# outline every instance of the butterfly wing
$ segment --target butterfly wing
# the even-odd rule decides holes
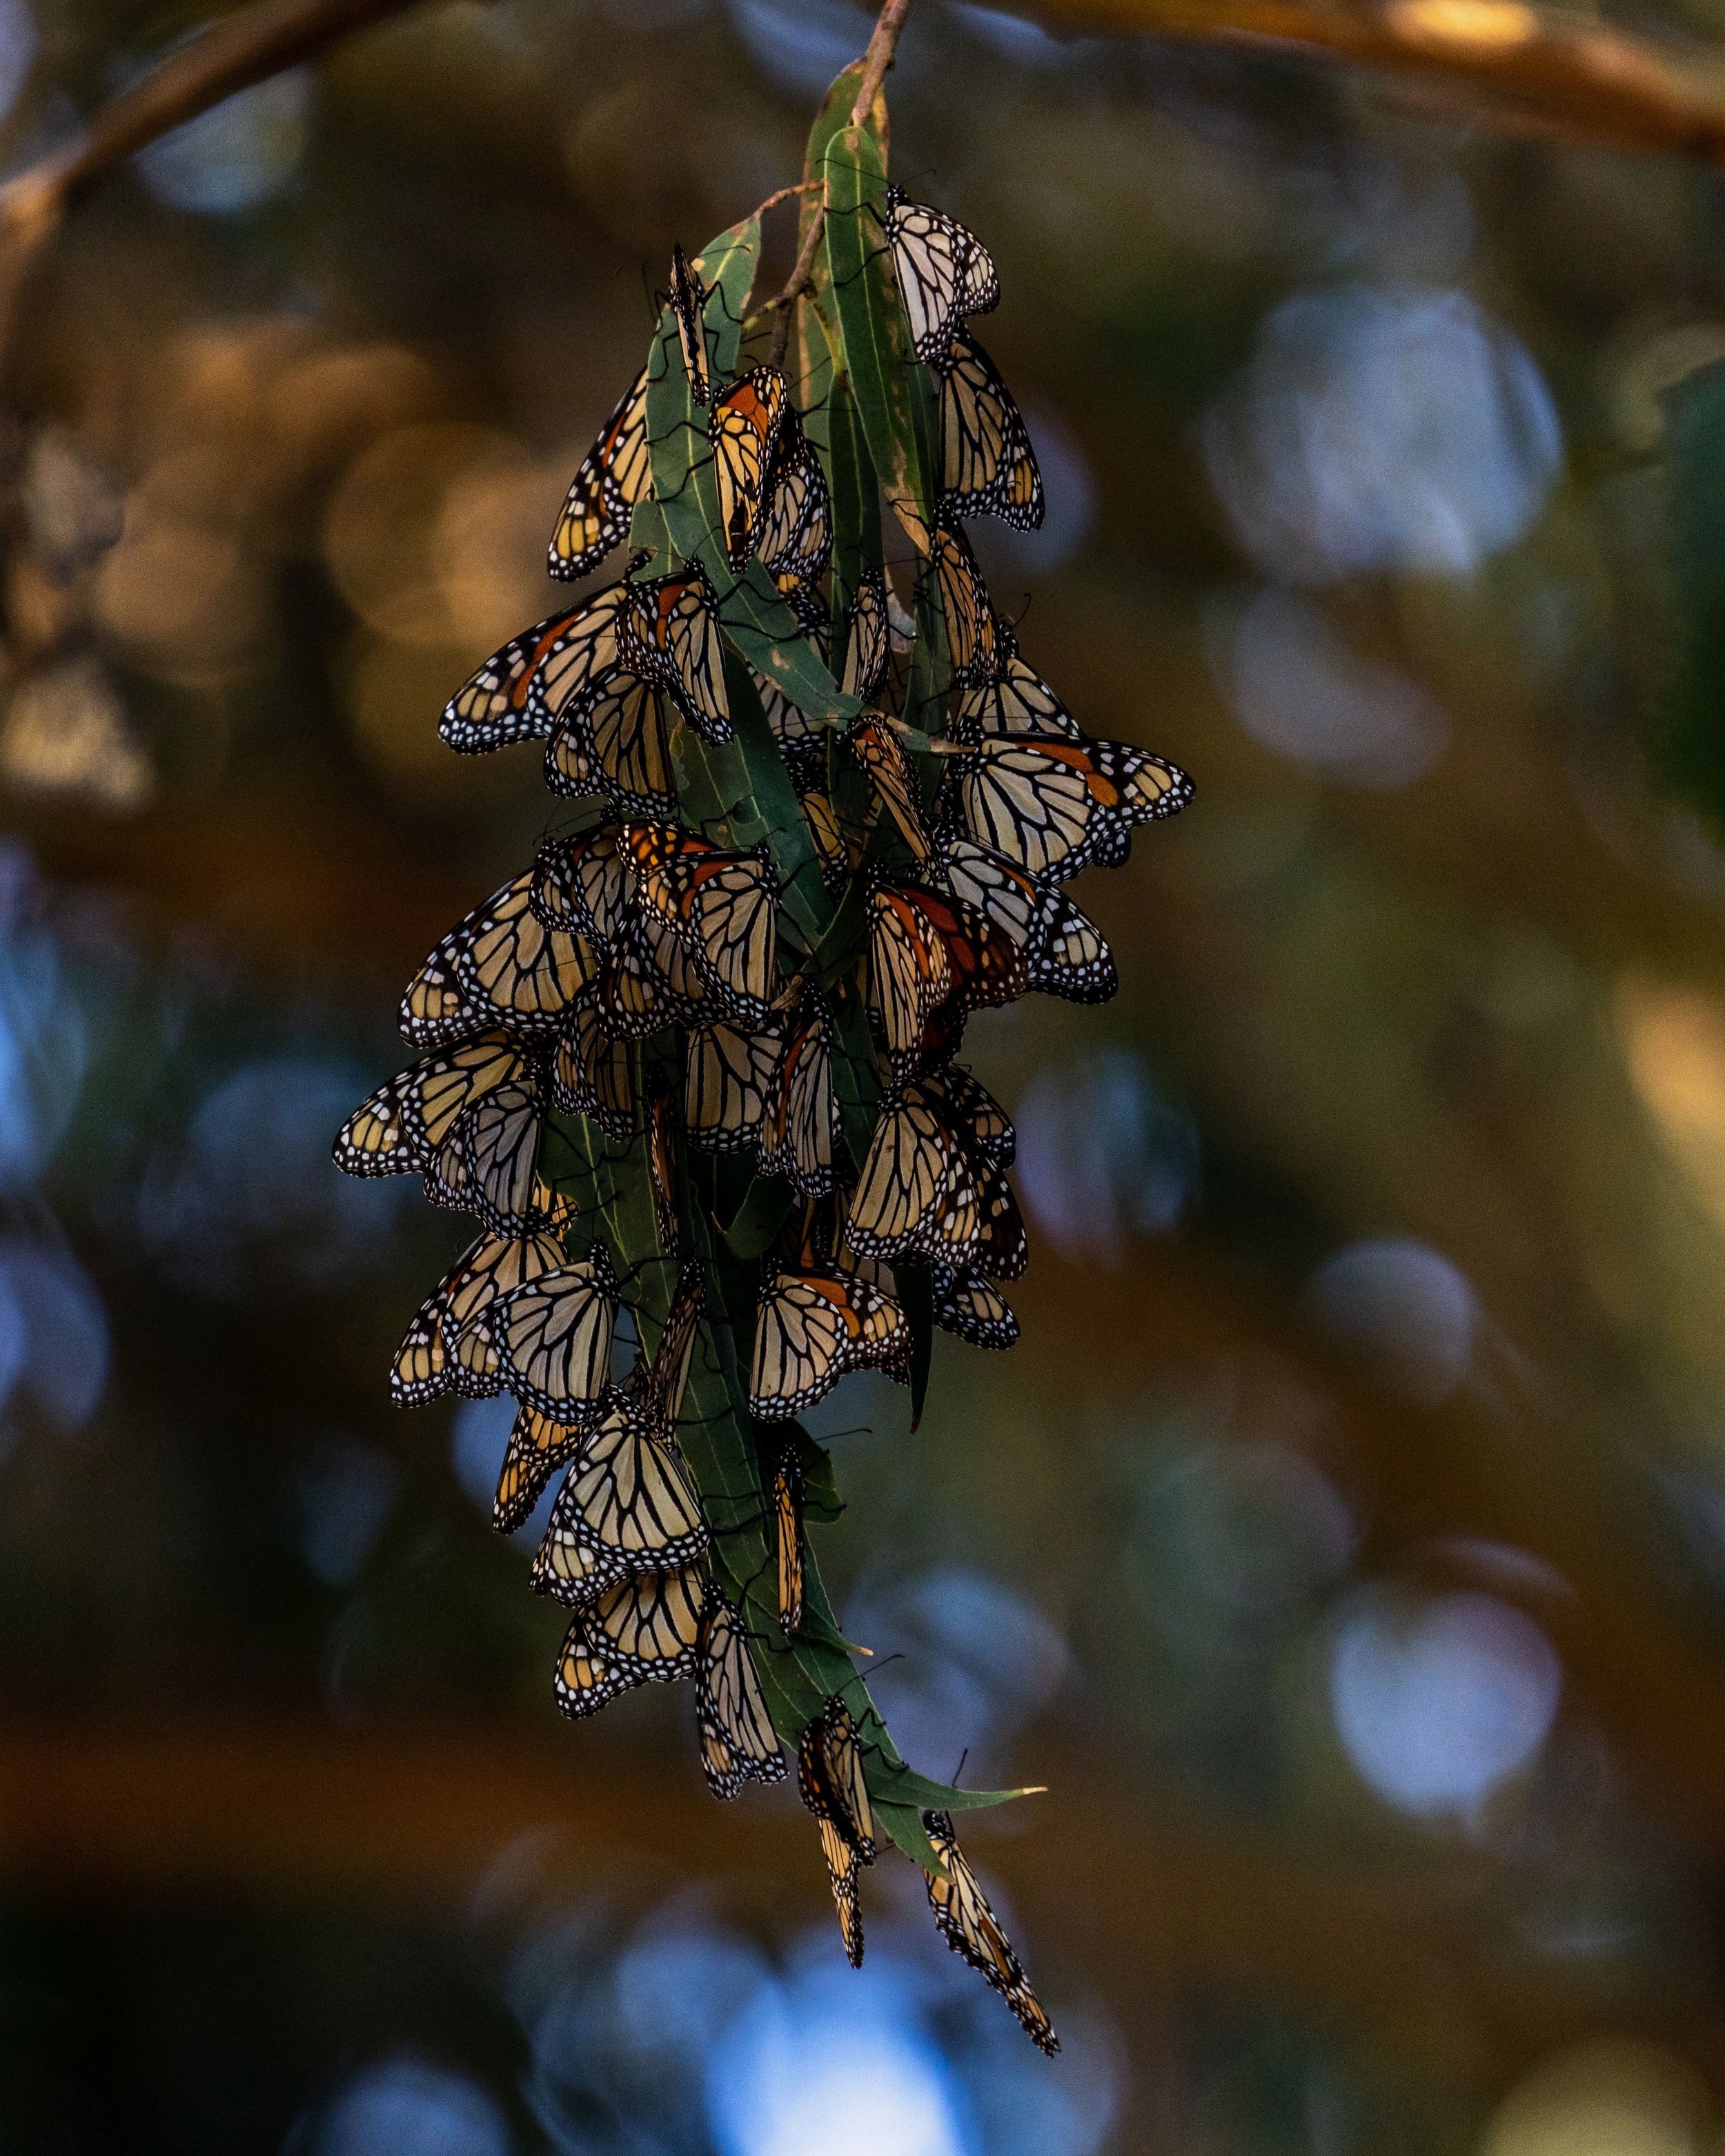
[[[701,1642],[697,1708],[703,1768],[714,1794],[723,1800],[736,1796],[746,1779],[771,1783],[785,1778],[785,1763],[750,1652],[742,1618],[716,1592],[710,1596]]]
[[[767,1282],[759,1301],[750,1385],[750,1410],[761,1419],[789,1419],[825,1395],[840,1377],[853,1370],[874,1368],[903,1380],[908,1371],[909,1337],[902,1310],[893,1296],[847,1274],[779,1273]]]
[[[922,821],[917,780],[901,743],[880,716],[865,712],[855,721],[845,738],[854,757],[867,775],[873,789],[919,863],[927,860],[931,848]]]
[[[773,1492],[778,1617],[781,1628],[788,1637],[800,1629],[803,1621],[805,1589],[803,1530],[803,1475],[796,1454],[788,1451],[782,1455],[775,1473]]]
[[[776,1090],[785,1045],[777,1032],[745,1030],[721,1020],[687,1030],[684,1094],[684,1121],[691,1142],[711,1152],[743,1150],[756,1142]]]
[[[709,420],[709,437],[713,451],[722,531],[730,567],[740,575],[757,547],[768,512],[769,482],[789,403],[783,376],[776,367],[761,366],[750,370],[715,403]]]
[[[646,495],[650,486],[650,464],[646,419],[647,377],[644,368],[620,398],[571,483],[549,550],[547,567],[552,577],[572,581],[584,575],[628,535],[630,511]]]
[[[482,1325],[492,1337],[507,1383],[520,1400],[552,1418],[567,1423],[590,1418],[607,1380],[616,1311],[614,1284],[600,1245],[592,1258],[542,1276],[502,1300]]]
[[[941,863],[943,880],[954,896],[985,915],[1017,945],[1024,962],[1028,988],[1081,1004],[1099,1004],[1111,998],[1119,985],[1111,952],[1095,924],[1052,882],[1041,882],[1002,856],[967,839],[953,838],[943,848]]]
[[[732,732],[717,616],[705,578],[697,572],[685,572],[675,576],[634,586],[626,624],[624,658],[634,670],[657,681],[703,737],[716,743],[729,741]]]
[[[696,1494],[680,1460],[633,1403],[624,1399],[609,1409],[589,1437],[558,1496],[531,1577],[535,1589],[579,1608],[628,1575],[662,1570],[695,1559],[710,1539]]]
[[[940,373],[941,511],[943,517],[993,514],[1019,531],[1036,529],[1043,521],[1045,505],[1041,478],[1028,433],[1015,403],[983,347],[963,332],[957,332]]]
[[[667,1572],[632,1575],[610,1589],[574,1620],[560,1656],[553,1682],[559,1706],[563,1713],[576,1717],[595,1712],[623,1692],[645,1681],[675,1681],[693,1674],[696,1665],[706,1588],[698,1567],[686,1566]]]
[[[511,641],[482,664],[445,706],[438,730],[447,745],[460,754],[483,753],[547,731],[544,713],[532,695],[538,672],[582,619],[586,608],[579,607],[546,619]]]

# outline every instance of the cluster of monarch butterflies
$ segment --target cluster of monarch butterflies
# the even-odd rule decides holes
[[[686,456],[710,460],[719,522],[705,562],[632,554],[626,572],[506,645],[449,701],[440,731],[458,753],[540,739],[550,789],[582,805],[529,866],[458,923],[429,956],[403,998],[400,1026],[420,1059],[373,1093],[338,1135],[336,1163],[355,1174],[418,1173],[432,1200],[475,1215],[482,1231],[413,1319],[391,1376],[398,1401],[511,1393],[519,1406],[495,1496],[495,1526],[512,1532],[562,1474],[531,1579],[572,1613],[553,1680],[562,1710],[581,1717],[645,1681],[695,1680],[702,1767],[716,1795],[783,1777],[793,1746],[802,1799],[818,1823],[849,1956],[863,1957],[857,1876],[879,1845],[865,1693],[832,1691],[798,1722],[769,1705],[773,1658],[811,1633],[803,1505],[812,1444],[794,1420],[850,1371],[911,1374],[914,1315],[981,1348],[1009,1347],[1018,1326],[1001,1290],[1024,1269],[1027,1238],[1007,1174],[1015,1142],[1007,1115],[957,1058],[968,1013],[1037,992],[1096,1003],[1117,985],[1107,945],[1064,887],[1081,868],[1124,860],[1134,828],[1183,806],[1190,783],[1158,756],[1088,735],[1026,660],[991,603],[961,526],[984,512],[1029,529],[1042,520],[1043,486],[1024,423],[968,322],[999,297],[991,258],[962,224],[888,189],[877,217],[896,270],[908,366],[930,369],[937,398],[938,486],[911,613],[878,562],[838,592],[829,483],[780,369],[758,362],[720,379],[711,365],[709,294],[679,250],[667,305],[696,420]],[[721,1323],[715,1160],[779,1194],[768,1234],[748,1255],[754,1328],[729,1360],[778,1622],[719,1584],[715,1504],[686,1457],[685,1395],[703,1335]],[[741,693],[756,699],[812,838],[834,925],[818,951],[788,932],[772,848],[721,845],[685,813],[679,776],[691,743],[730,744]],[[550,547],[552,575],[578,580],[643,529],[655,486],[647,370],[626,391],[575,477]],[[647,1265],[584,1213],[547,1136],[580,1130],[649,1194],[655,1261],[674,1281],[655,1347],[614,1380],[614,1330]],[[1054,2033],[939,1806],[915,1814],[935,1921],[1047,2050]],[[846,727],[808,717],[731,644],[716,562],[738,578],[757,561],[856,716]],[[906,652],[937,607],[948,674],[934,725],[905,722]],[[865,1064],[871,1120],[862,1143],[843,1111]]]

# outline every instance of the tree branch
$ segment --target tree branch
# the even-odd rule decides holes
[[[886,74],[892,64],[911,0],[886,0],[864,57],[864,70],[852,110],[850,126],[859,127],[865,126]]]
[[[1697,157],[1725,167],[1725,102],[1647,40],[1584,22],[1544,14],[1522,0],[1384,0],[1384,4],[1353,7],[1327,0],[1038,0],[1015,11],[1061,27],[1278,48],[1414,76],[1466,94],[1471,105],[1483,101],[1500,116],[1578,140]]]
[[[235,94],[311,59],[361,29],[404,11],[417,0],[259,0],[259,4],[221,19],[170,54],[148,74],[102,109],[78,141],[36,164],[0,188],[0,352],[4,350],[22,280],[78,192],[157,140]]]

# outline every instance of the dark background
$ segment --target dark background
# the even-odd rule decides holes
[[[1122,989],[1100,1013],[1040,1001],[973,1023],[975,1065],[1016,1113],[1034,1254],[1009,1358],[942,1343],[920,1431],[901,1393],[851,1380],[821,1412],[850,1511],[818,1548],[904,1745],[927,1771],[1051,1784],[967,1835],[1067,2046],[1050,2065],[931,1933],[913,1871],[889,1859],[865,1881],[868,1966],[844,1969],[814,1838],[785,1791],[714,1805],[696,1770],[688,1690],[641,1692],[578,1729],[558,1722],[548,1680],[561,1624],[485,1517],[506,1411],[391,1411],[384,1378],[405,1321],[464,1237],[408,1185],[347,1183],[327,1164],[335,1125],[402,1057],[393,1002],[434,938],[530,855],[550,813],[531,751],[459,762],[436,739],[442,701],[486,651],[552,603],[542,550],[568,474],[644,352],[666,265],[794,177],[819,91],[869,31],[845,0],[461,0],[426,8],[213,114],[90,192],[40,264],[13,336],[23,521],[8,567],[12,660],[0,767],[0,2149],[179,2156],[1086,2156],[1112,2149],[1213,2156],[1697,2156],[1713,2145],[1725,2013],[1718,1863],[1725,1820],[1725,852],[1703,814],[1662,783],[1661,698],[1676,652],[1661,391],[1725,352],[1725,193],[1698,166],[1519,136],[1397,88],[1266,52],[1050,34],[989,11],[918,0],[891,86],[894,177],[972,223],[996,254],[1004,297],[980,331],[1030,419],[1050,499],[1040,536],[978,536],[1024,650],[1094,732],[1153,745],[1194,773],[1198,802],[1076,893],[1115,943]],[[194,20],[153,8],[0,0],[1,147],[15,169],[56,143]]]

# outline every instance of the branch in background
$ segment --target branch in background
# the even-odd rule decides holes
[[[102,109],[78,141],[18,176],[0,190],[0,350],[3,350],[22,280],[78,192],[145,147],[237,93],[300,64],[366,27],[405,11],[416,0],[262,0],[260,4],[218,21],[163,59],[151,72]]]
[[[1578,141],[1690,155],[1725,167],[1725,102],[1646,40],[1568,18],[1544,14],[1522,0],[1389,0],[1383,5],[1349,8],[1323,0],[1036,0],[1016,11],[1067,28],[1137,33],[1173,38],[1269,45],[1420,77],[1426,85],[1464,93],[1470,105]]]

